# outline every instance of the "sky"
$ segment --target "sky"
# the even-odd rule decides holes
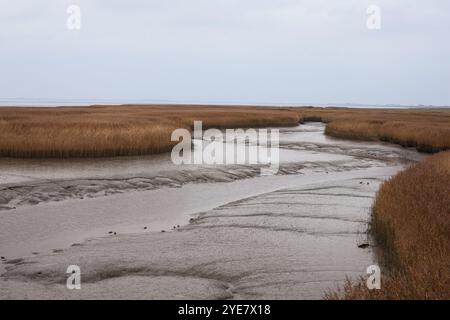
[[[178,102],[269,104],[317,104],[346,103],[450,106],[450,0],[176,0],[0,0],[0,99],[104,99],[116,101],[140,100]],[[67,23],[73,16],[66,9],[75,4],[80,10],[80,29],[69,29]],[[380,21],[379,29],[368,28],[367,19]],[[379,15],[366,10],[373,5],[380,9]]]

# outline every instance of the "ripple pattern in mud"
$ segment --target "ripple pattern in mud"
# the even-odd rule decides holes
[[[194,298],[226,299],[253,298],[320,298],[325,290],[332,288],[349,275],[360,275],[372,261],[370,251],[358,249],[357,244],[365,227],[372,198],[380,181],[371,179],[361,184],[359,180],[348,180],[328,185],[318,185],[306,188],[294,188],[281,190],[230,203],[199,215],[189,225],[171,232],[100,239],[60,252],[10,262],[0,284],[0,296],[4,298],[21,297],[22,288],[28,284],[27,296],[56,298]],[[66,269],[68,264],[76,264],[81,267],[84,286],[80,292],[70,293],[65,289]],[[45,295],[40,295],[45,285]]]

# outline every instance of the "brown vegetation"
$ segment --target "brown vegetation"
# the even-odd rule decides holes
[[[23,157],[78,157],[131,155],[157,153],[168,151],[175,144],[170,141],[170,133],[177,128],[191,128],[194,120],[202,120],[205,127],[235,127],[292,126],[302,121],[322,121],[327,123],[326,134],[337,137],[370,140],[377,139],[415,147],[422,151],[434,152],[450,148],[450,111],[445,109],[419,110],[320,108],[278,108],[239,106],[153,105],[125,105],[119,106],[64,107],[58,108],[0,108],[0,156]]]
[[[270,108],[236,107],[170,106],[144,106],[129,105],[125,106],[104,106],[49,108],[0,108],[0,156],[21,157],[83,157],[149,154],[169,151],[174,144],[170,139],[172,131],[177,128],[191,128],[195,120],[202,120],[205,127],[234,127],[289,126],[298,124],[299,116],[294,112]]]
[[[343,289],[335,293],[328,294],[327,298],[360,299],[450,299],[450,152],[437,154],[411,167],[395,176],[383,184],[379,191],[374,205],[371,231],[376,241],[381,247],[379,251],[381,260],[387,265],[380,290],[369,291],[363,280],[356,283],[348,282]]]
[[[291,110],[298,112],[302,119],[309,120],[322,121],[328,123],[326,129],[326,134],[332,136],[349,139],[372,140],[380,140],[395,143],[407,147],[416,147],[419,151],[426,152],[435,152],[450,149],[450,109],[357,109],[335,108],[300,108]]]

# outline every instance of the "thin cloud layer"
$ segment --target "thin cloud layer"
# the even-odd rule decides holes
[[[1,59],[0,98],[21,97],[25,98],[86,99],[90,98],[167,100],[180,102],[253,103],[333,103],[355,102],[375,104],[421,104],[450,105],[450,46],[448,42],[450,21],[446,16],[450,8],[447,0],[416,1],[296,0],[191,0],[126,1],[114,0],[33,1],[29,0],[1,1],[0,20],[0,45]],[[373,3],[381,8],[381,30],[370,30],[366,27],[367,7]],[[70,30],[66,28],[67,8],[72,3],[81,8],[81,30]]]

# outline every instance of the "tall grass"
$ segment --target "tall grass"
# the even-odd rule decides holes
[[[380,140],[395,143],[407,147],[415,147],[420,151],[432,153],[445,150],[450,149],[450,109],[407,109],[403,110],[387,109],[358,109],[336,108],[301,108],[299,109],[291,109],[297,111],[302,119],[311,120],[322,121],[327,123],[326,134],[332,136],[350,139],[369,140]]]
[[[172,131],[177,128],[191,128],[195,120],[202,120],[205,127],[237,127],[288,126],[297,125],[300,117],[294,112],[270,108],[238,107],[168,106],[143,106],[129,105],[127,106],[105,106],[58,108],[0,108],[0,156],[19,157],[85,157],[131,155],[158,153],[170,150],[174,144],[170,139]]]
[[[202,120],[205,127],[235,127],[292,126],[303,120],[323,121],[327,123],[326,134],[333,136],[354,139],[377,139],[416,147],[422,151],[434,152],[450,148],[450,111],[444,109],[424,110],[397,110],[329,108],[276,108],[240,106],[156,105],[124,105],[119,106],[64,107],[58,108],[0,108],[0,156],[21,157],[76,157],[109,156],[157,153],[168,151],[174,145],[170,140],[170,133],[177,128],[191,128],[195,120]]]
[[[373,209],[371,232],[379,246],[380,259],[386,266],[383,273],[381,290],[368,291],[364,281],[354,282],[348,281],[346,285],[336,292],[327,294],[326,298],[335,299],[450,299],[450,151],[434,155],[400,173],[384,183],[379,190]]]

